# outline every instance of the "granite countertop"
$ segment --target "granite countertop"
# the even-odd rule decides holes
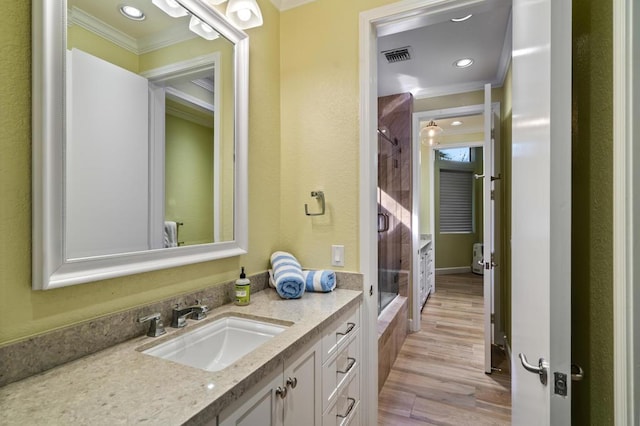
[[[301,299],[282,300],[272,288],[251,295],[251,304],[247,306],[226,305],[211,311],[206,319],[199,321],[190,320],[184,329],[167,328],[167,335],[157,338],[143,336],[0,388],[0,425],[24,424],[35,425],[63,424],[68,425],[89,424],[93,425],[146,424],[176,425],[183,424],[203,424],[212,419],[232,401],[238,398],[286,359],[315,337],[344,311],[362,299],[362,291],[338,289],[330,293],[305,293]],[[186,366],[144,354],[139,351],[164,341],[179,333],[183,333],[230,313],[237,313],[242,316],[264,318],[293,323],[290,327],[232,365],[218,372],[210,372]]]

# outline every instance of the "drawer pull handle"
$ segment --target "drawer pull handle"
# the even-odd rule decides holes
[[[278,397],[279,395],[281,399],[285,399],[287,395],[287,389],[285,386],[284,388],[279,386],[277,387],[275,392]]]
[[[340,335],[344,336],[348,334],[354,329],[356,324],[351,322],[348,322],[347,324],[348,326],[345,332],[343,333],[341,332],[337,332],[336,335],[340,336]]]
[[[337,373],[346,374],[353,368],[356,362],[356,359],[351,357],[347,357],[348,361],[349,362],[346,369],[344,371],[338,370],[337,369]]]
[[[289,377],[286,382],[286,385],[291,387],[292,389],[296,388],[297,384],[297,378],[295,377],[293,378]]]
[[[356,401],[354,398],[349,397],[347,398],[350,404],[345,414],[344,415],[336,414],[337,417],[342,418],[347,418],[353,409],[355,405]]]

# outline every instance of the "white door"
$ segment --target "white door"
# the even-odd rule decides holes
[[[513,0],[512,179],[512,353],[512,423],[519,425],[544,424],[571,425],[571,380],[555,384],[555,372],[570,378],[570,294],[571,134],[571,1],[543,0]],[[519,357],[520,353],[537,369],[541,358],[547,365],[547,384],[542,383],[538,374],[526,371]]]
[[[65,215],[66,258],[78,258],[148,250],[149,191],[148,90],[148,83],[145,78],[77,49],[73,49],[67,53],[67,98],[68,120],[65,150],[66,171],[65,182]]]
[[[493,330],[491,318],[493,311],[493,270],[491,254],[494,252],[494,213],[493,202],[491,193],[492,189],[493,162],[494,162],[492,134],[493,124],[493,115],[491,103],[491,84],[485,84],[484,113],[484,134],[483,157],[483,263],[484,274],[483,279],[484,311],[484,367],[485,373],[491,373],[491,345],[493,341]]]

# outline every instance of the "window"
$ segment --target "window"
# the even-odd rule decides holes
[[[467,147],[461,148],[452,148],[442,149],[438,151],[440,156],[440,160],[444,160],[448,161],[468,163],[472,161],[471,154],[471,148]]]
[[[440,204],[439,208],[440,218],[440,233],[473,233],[473,171],[463,170],[456,170],[440,169]]]

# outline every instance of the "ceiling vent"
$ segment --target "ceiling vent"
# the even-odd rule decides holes
[[[409,50],[409,46],[405,47],[389,50],[383,51],[381,52],[386,58],[389,64],[390,63],[406,61],[411,59],[411,55]]]

